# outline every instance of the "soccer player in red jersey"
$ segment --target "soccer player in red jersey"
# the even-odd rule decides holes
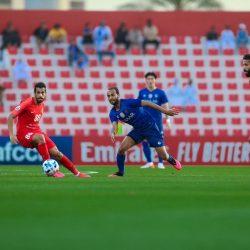
[[[12,143],[17,144],[17,143],[27,148],[36,148],[39,153],[44,161],[50,159],[50,156],[59,162],[77,177],[83,178],[90,177],[90,176],[84,173],[79,172],[72,162],[62,153],[58,149],[53,141],[40,129],[39,122],[44,112],[44,102],[46,98],[46,85],[42,82],[37,82],[34,87],[34,96],[28,98],[19,104],[10,114],[8,118],[8,126],[10,139]],[[14,135],[13,122],[15,118],[18,118],[17,123],[16,135]],[[64,177],[64,174],[58,171],[52,177],[59,178]]]

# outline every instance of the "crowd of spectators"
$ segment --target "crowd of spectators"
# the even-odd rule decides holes
[[[222,30],[220,34],[217,31],[215,26],[212,26],[206,35],[206,47],[207,49],[211,49],[211,48],[224,50],[227,49],[234,49],[247,48],[247,47],[249,43],[249,39],[247,27],[244,23],[240,23],[238,27],[238,29],[236,33],[235,34],[229,25],[225,25],[224,29]]]

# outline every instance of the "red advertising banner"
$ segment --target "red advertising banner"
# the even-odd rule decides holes
[[[169,137],[167,143],[169,147],[169,152],[185,165],[243,165],[250,166],[250,145],[245,137],[179,137]],[[114,145],[109,137],[99,136],[101,137],[74,137],[73,142],[73,158],[75,163],[81,165],[111,165],[115,164],[116,154],[117,151],[123,138],[118,138]],[[135,165],[143,164],[145,161],[142,150],[141,145],[136,145],[126,153],[126,164]]]

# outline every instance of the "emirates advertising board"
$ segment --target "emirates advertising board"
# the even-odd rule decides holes
[[[170,154],[171,154],[179,160],[185,165],[239,165],[250,166],[250,145],[246,137],[174,137],[170,137],[166,144],[168,145]],[[123,137],[118,137],[115,143],[111,142],[110,138],[104,137],[74,137],[73,142],[74,147],[73,150],[73,158],[75,163],[81,165],[111,165],[115,164],[116,158],[116,153],[122,141]],[[130,165],[137,165],[142,164],[146,161],[143,155],[141,144],[135,146],[127,152],[126,159],[126,163]],[[155,154],[154,157],[157,159]]]

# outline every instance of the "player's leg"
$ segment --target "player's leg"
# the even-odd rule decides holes
[[[59,151],[54,142],[46,135],[45,134],[45,138],[47,146],[49,150],[50,156],[59,162],[66,168],[71,172],[77,177],[83,178],[90,177],[90,176],[77,170],[77,169],[71,160],[66,157],[63,153]]]
[[[164,160],[168,161],[172,166],[178,170],[180,170],[182,167],[180,162],[174,158],[169,154],[168,153],[166,150],[165,146],[160,146],[162,147],[155,147],[155,149],[159,157],[160,157]]]
[[[125,155],[126,151],[138,143],[132,138],[129,135],[125,137],[120,146],[117,153],[117,160],[118,172],[109,176],[110,177],[123,176],[125,171]]]
[[[37,150],[41,156],[43,160],[44,161],[50,159],[50,155],[48,149],[45,139],[45,136],[41,133],[34,133],[36,134],[32,134],[31,137],[32,143]],[[25,137],[28,136],[27,134]]]
[[[151,147],[154,147],[159,157],[163,158],[162,159],[167,161],[172,165],[178,170],[180,170],[182,167],[180,163],[180,162],[175,159],[170,155],[167,153],[166,148],[164,144],[164,140],[163,135],[156,124],[154,124],[145,134],[145,136]]]
[[[157,167],[160,169],[165,169],[165,167],[163,163],[163,158],[162,158],[158,156],[158,163]],[[161,125],[161,133],[164,138],[164,133]]]
[[[144,154],[147,161],[147,163],[140,168],[150,168],[150,167],[154,168],[154,165],[152,159],[151,153],[151,149],[148,142],[144,140],[142,143],[143,151]]]

